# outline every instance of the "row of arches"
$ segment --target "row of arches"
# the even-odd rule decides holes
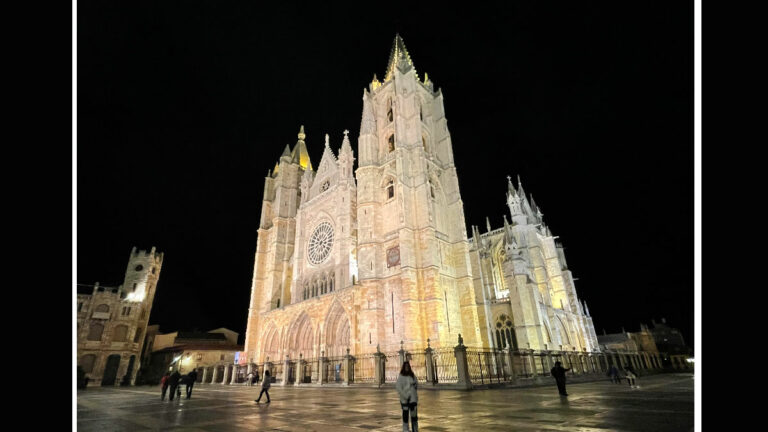
[[[306,280],[303,285],[302,298],[304,300],[335,291],[335,274],[331,273],[326,273],[319,276],[317,276],[311,280]]]
[[[326,357],[337,357],[346,354],[346,349],[350,347],[351,335],[350,320],[338,300],[333,302],[327,313],[322,325],[313,322],[306,311],[302,311],[296,319],[287,327],[279,328],[271,321],[262,334],[262,360],[268,357],[273,361],[280,361],[287,355],[295,359],[300,355],[304,358],[318,358],[323,350]]]

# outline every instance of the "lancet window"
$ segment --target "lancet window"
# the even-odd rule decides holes
[[[496,329],[497,346],[500,348],[505,348],[508,346],[513,349],[517,349],[518,347],[514,328],[513,326],[512,317],[502,314],[497,320],[495,325]]]

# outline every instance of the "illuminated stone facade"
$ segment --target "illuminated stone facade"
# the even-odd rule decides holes
[[[337,154],[333,151],[327,134],[323,156],[315,172],[307,154],[303,126],[293,150],[288,146],[266,178],[257,245],[243,361],[258,362],[303,358],[334,357],[349,353],[356,355],[380,351],[397,352],[403,340],[405,350],[424,349],[428,338],[433,348],[454,347],[461,333],[467,346],[496,346],[489,338],[486,314],[495,319],[508,316],[519,341],[531,342],[531,348],[542,348],[547,340],[559,340],[559,334],[550,339],[539,333],[551,325],[549,319],[562,319],[572,333],[568,345],[596,350],[591,323],[576,299],[570,274],[561,264],[550,263],[557,276],[527,254],[554,252],[553,240],[537,240],[535,223],[511,227],[543,245],[517,243],[530,248],[524,254],[526,269],[514,267],[518,261],[504,261],[500,281],[512,302],[484,294],[478,274],[478,247],[468,237],[441,90],[435,91],[426,74],[420,78],[400,36],[396,36],[383,82],[375,78],[363,92],[362,120],[357,145],[358,168],[353,171],[355,156],[346,130]],[[534,294],[547,289],[546,301]],[[499,239],[492,236],[487,239],[496,247]],[[550,303],[555,295],[565,303]]]
[[[107,385],[135,384],[137,373],[141,365],[141,355],[151,309],[163,261],[163,253],[156,252],[154,247],[148,252],[134,247],[130,255],[123,284],[117,287],[105,287],[95,283],[91,294],[77,294],[77,365],[83,369],[88,380],[88,386]]]
[[[472,227],[473,235],[470,241],[472,268],[476,289],[483,294],[484,320],[478,324],[484,329],[486,340],[491,340],[491,346],[498,348],[509,346],[522,349],[570,351],[599,351],[599,346],[592,319],[585,304],[579,301],[575,288],[573,276],[567,266],[562,245],[558,242],[544,222],[542,213],[533,200],[526,196],[519,178],[517,189],[508,177],[507,190],[507,203],[510,212],[511,223],[505,214],[503,227],[493,230],[487,221],[487,232],[481,234],[476,226]]]

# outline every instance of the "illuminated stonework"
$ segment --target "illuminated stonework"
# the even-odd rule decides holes
[[[134,246],[129,258],[123,284],[118,287],[103,287],[96,283],[92,289],[83,285],[90,293],[77,293],[77,364],[85,373],[89,386],[107,385],[134,384],[141,364],[142,345],[145,339],[149,317],[163,260],[163,253],[157,252],[154,247],[149,252],[142,250],[138,252]]]
[[[510,340],[520,348],[555,349],[562,339],[574,347],[594,349],[589,335],[576,324],[592,325],[577,304],[570,275],[559,262],[548,262],[556,252],[552,237],[535,238],[533,221],[512,214],[516,222],[501,243],[495,233],[480,245],[477,233],[469,240],[441,90],[436,91],[426,74],[421,82],[401,36],[395,38],[383,82],[374,79],[363,92],[362,117],[357,146],[358,168],[353,171],[354,153],[346,130],[337,154],[332,150],[327,137],[317,170],[301,156],[306,150],[303,126],[293,151],[287,147],[274,170],[266,177],[256,253],[243,361],[277,360],[345,355],[347,349],[354,355],[381,351],[397,352],[402,341],[406,350],[425,349],[428,338],[433,348],[454,347],[460,332],[467,346],[490,347]],[[548,296],[562,296],[563,308],[553,307]],[[526,213],[525,201],[514,202]],[[326,223],[330,230],[316,231]]]

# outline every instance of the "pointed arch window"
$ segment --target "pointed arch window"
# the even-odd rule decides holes
[[[495,325],[496,329],[497,347],[500,348],[505,348],[508,346],[512,349],[517,350],[518,346],[511,316],[503,314],[498,317]]]
[[[394,151],[395,147],[394,134],[391,134],[388,138],[388,152],[390,152]]]
[[[388,101],[388,105],[387,116],[388,122],[392,122],[393,120],[393,115],[392,104],[391,100]]]
[[[427,147],[426,138],[423,134],[422,136],[422,142],[424,151],[426,152],[428,151]]]
[[[391,179],[390,179],[387,184],[386,188],[387,194],[387,199],[391,199],[394,198],[394,181]]]

